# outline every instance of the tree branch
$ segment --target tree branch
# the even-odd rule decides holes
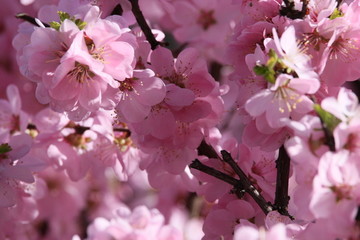
[[[198,148],[198,154],[207,156],[209,158],[216,158],[229,164],[234,171],[239,177],[239,180],[217,170],[207,166],[203,164],[198,160],[193,161],[193,163],[189,165],[190,168],[194,168],[207,174],[213,176],[230,184],[234,187],[232,191],[234,193],[239,197],[242,196],[244,191],[250,195],[255,201],[266,215],[273,210],[272,204],[266,201],[259,191],[253,186],[248,178],[245,174],[233,159],[227,151],[223,150],[221,152],[223,159],[220,158],[212,146],[208,144],[203,140]]]
[[[294,20],[297,19],[303,19],[307,14],[307,8],[309,1],[310,0],[301,0],[303,4],[302,7],[302,9],[300,11],[295,9],[295,5],[294,0],[285,0],[282,2],[286,5],[285,6],[281,6],[279,13],[280,16],[285,16],[289,18]]]
[[[120,17],[123,13],[123,10],[121,4],[117,4],[114,8],[110,14],[111,15],[120,15]]]
[[[224,161],[231,166],[235,173],[239,176],[241,184],[245,190],[257,203],[263,211],[266,214],[273,210],[273,206],[267,202],[263,196],[261,194],[252,184],[246,175],[238,165],[227,151],[223,150],[221,152]]]
[[[219,155],[217,153],[213,147],[211,145],[207,144],[205,140],[202,140],[202,141],[198,148],[197,147],[198,153],[199,155],[203,155],[208,157],[209,158],[213,158],[220,159]]]
[[[279,156],[277,160],[276,159],[277,176],[276,185],[275,200],[274,205],[277,211],[281,214],[290,217],[292,220],[293,218],[288,212],[288,201],[289,203],[288,188],[289,177],[290,167],[290,159],[286,151],[284,146],[282,146],[279,150]]]
[[[148,42],[150,43],[151,47],[152,50],[156,49],[157,46],[162,44],[159,44],[161,43],[157,41],[152,33],[152,32],[144,17],[142,12],[140,9],[138,2],[138,0],[129,0],[132,6],[132,11],[136,19],[136,20],[144,34]]]

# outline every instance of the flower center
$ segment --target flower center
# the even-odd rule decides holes
[[[133,77],[131,78],[127,78],[123,81],[119,81],[120,84],[119,89],[120,91],[125,92],[129,92],[134,91],[134,87],[133,86],[136,80],[138,80],[138,78]]]
[[[103,63],[105,63],[105,61],[103,57],[103,55],[105,52],[105,48],[104,46],[97,49],[93,40],[84,32],[84,40],[86,44],[89,54],[95,59]]]
[[[323,37],[316,31],[315,31],[311,33],[303,33],[304,37],[300,42],[300,47],[302,47],[306,49],[309,46],[313,46],[313,48],[317,51],[321,50],[320,49],[321,44],[326,44],[327,40]]]
[[[121,152],[124,152],[128,150],[133,144],[133,143],[130,137],[126,136],[126,134],[115,134],[114,141],[114,142],[117,146]]]
[[[92,79],[95,75],[92,71],[91,73],[89,66],[81,64],[82,63],[76,62],[75,63],[75,67],[67,74],[69,78],[74,80],[79,83],[83,83],[88,79]]]
[[[213,15],[214,13],[214,11],[212,10],[208,11],[202,10],[200,10],[200,14],[197,20],[197,23],[202,26],[203,29],[206,30],[211,26],[217,23]]]
[[[357,151],[355,150],[360,149],[360,138],[359,134],[354,133],[350,133],[352,134],[349,134],[346,145],[345,144],[345,148],[352,152]]]
[[[331,47],[329,58],[330,56],[330,59],[339,59],[344,62],[350,62],[354,61],[358,58],[359,52],[360,54],[359,49],[356,44],[355,40],[349,39],[344,39],[340,37],[336,40],[335,40]]]
[[[284,111],[286,110],[289,112],[296,109],[298,103],[302,102],[301,95],[296,92],[297,91],[287,86],[287,84],[286,84],[280,87],[275,90],[274,98],[278,100],[279,102],[279,111],[282,113],[286,112]]]
[[[169,82],[174,84],[181,88],[185,88],[185,86],[184,82],[187,78],[188,77],[184,74],[175,73],[170,76],[164,77],[163,78],[163,79],[168,81]]]
[[[344,184],[343,185],[335,186],[331,186],[330,188],[336,196],[336,201],[338,202],[343,199],[351,199],[351,196],[352,186]]]

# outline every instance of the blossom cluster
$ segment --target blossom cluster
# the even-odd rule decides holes
[[[335,0],[152,0],[20,0],[6,3],[1,12],[3,17],[0,21],[0,213],[0,239],[40,239],[105,240],[110,239],[211,240],[348,239],[360,239],[360,107],[358,97],[360,73],[360,0],[339,1]]]

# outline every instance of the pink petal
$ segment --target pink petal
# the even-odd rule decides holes
[[[170,50],[167,49],[162,47],[159,47],[153,51],[150,58],[151,60],[151,67],[158,75],[163,76],[171,76],[174,71],[174,59]]]
[[[193,122],[202,118],[204,118],[210,114],[212,109],[210,104],[208,102],[200,100],[196,100],[189,106],[187,106],[181,109],[180,111],[174,112],[176,119],[182,122]]]
[[[109,54],[104,54],[105,63],[105,67],[104,71],[109,74],[114,78],[121,81],[132,76],[133,66],[132,68],[132,63],[134,59],[134,49],[129,43],[116,41],[118,42],[113,42],[108,44],[111,51],[109,49]]]
[[[44,85],[49,88],[53,88],[57,86],[67,75],[75,66],[75,61],[71,59],[68,60],[64,61],[56,68],[56,69],[53,75],[54,76],[51,76],[52,81],[51,84]]]
[[[84,83],[81,89],[79,100],[81,106],[90,111],[95,111],[99,109],[101,102],[102,95],[101,93],[100,84],[94,79],[92,80],[88,80],[88,83]]]
[[[7,90],[6,88],[7,97],[11,106],[11,107],[13,114],[18,115],[20,114],[21,106],[21,100],[18,88],[13,84],[9,84],[11,85],[8,85]]]
[[[252,116],[255,117],[260,115],[266,111],[268,107],[269,103],[270,105],[273,97],[273,93],[269,90],[265,89],[267,90],[262,90],[262,91],[256,94],[248,100],[247,101],[245,104],[245,108],[248,113]]]
[[[30,151],[32,143],[32,138],[27,134],[20,134],[22,135],[18,135],[12,136],[9,142],[10,147],[11,145],[12,151],[9,152],[9,157],[13,160],[15,160],[20,158],[24,156]]]
[[[10,207],[16,204],[16,197],[15,190],[12,188],[6,183],[2,181],[0,181],[0,207]]]
[[[150,131],[152,136],[153,136],[159,139],[165,139],[173,135],[176,126],[174,117],[172,113],[167,109],[159,109],[154,111],[153,112],[150,116],[149,116],[147,125],[151,126],[151,127]]]
[[[20,181],[28,183],[33,183],[35,180],[32,174],[28,168],[20,165],[15,165],[17,166],[14,166],[6,168],[6,173],[3,175],[5,176],[9,177],[8,178],[20,180]]]
[[[137,93],[134,97],[141,103],[148,106],[152,106],[157,104],[163,101],[166,95],[166,90],[164,82],[161,79],[154,77],[142,78],[137,81],[141,81],[135,88],[135,89]]]
[[[187,88],[193,91],[196,96],[199,97],[204,97],[210,94],[211,92],[214,88],[214,81],[210,75],[206,73],[195,73],[197,74],[192,74],[188,77],[188,81],[186,85]]]
[[[54,88],[49,90],[49,94],[52,98],[62,101],[72,99],[77,96],[79,95],[80,87],[80,83],[78,83],[73,79],[68,78],[70,77],[66,77],[60,81]]]
[[[281,48],[282,49],[284,50],[286,54],[288,54],[294,51],[297,51],[298,47],[297,48],[297,43],[295,33],[295,29],[293,25],[290,25],[283,33],[280,40]]]
[[[175,106],[188,106],[192,104],[195,98],[195,97],[194,93],[190,90],[182,88],[179,87],[173,84],[168,84],[169,85],[166,85],[167,94],[166,92],[165,102],[170,105]]]
[[[177,58],[175,65],[176,71],[179,73],[184,73],[187,75],[200,71],[206,71],[207,70],[205,61],[203,61],[200,57],[199,51],[197,49],[193,48],[186,48],[181,52]]]
[[[145,106],[147,105],[140,104],[134,99],[128,99],[128,100],[120,102],[117,108],[119,108],[121,112],[122,115],[130,122],[139,122],[143,120],[149,115],[151,108],[150,106]]]
[[[185,1],[178,1],[173,3],[174,7],[176,12],[172,15],[173,20],[178,24],[183,26],[186,25],[190,25],[194,23],[195,23],[196,20],[199,12],[194,6],[189,3]]]
[[[36,88],[35,95],[37,100],[42,104],[47,104],[51,101],[48,90],[44,87],[44,84],[40,83],[38,83]]]

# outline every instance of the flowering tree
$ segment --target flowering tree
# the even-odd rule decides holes
[[[108,240],[112,239],[179,240],[224,240],[341,239],[360,240],[360,109],[357,95],[360,70],[360,1],[316,0],[69,0],[22,0],[5,2],[0,11],[3,17],[0,21],[0,107],[0,239],[69,239]]]

